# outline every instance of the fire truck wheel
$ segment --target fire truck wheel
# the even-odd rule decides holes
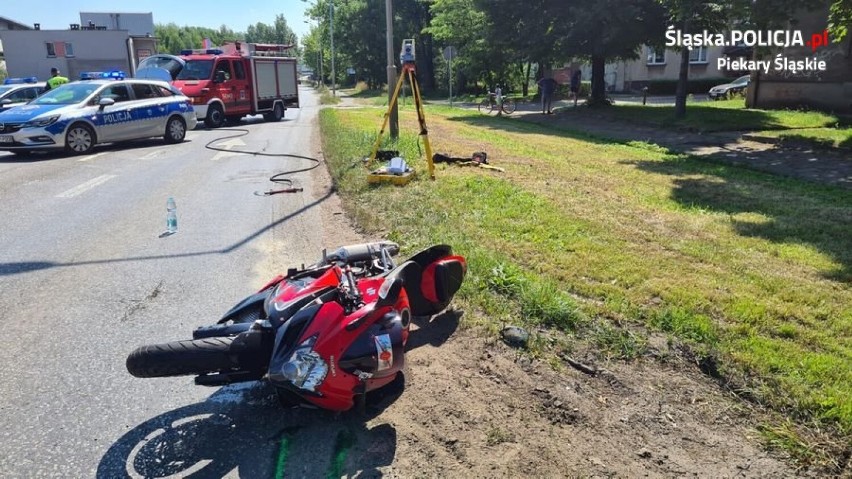
[[[281,103],[276,103],[274,107],[272,112],[264,115],[265,120],[271,122],[278,122],[283,118],[284,114],[284,109]]]
[[[221,127],[224,122],[225,118],[224,113],[221,106],[215,103],[209,106],[205,120],[205,125],[210,128],[216,128]]]
[[[177,116],[173,116],[168,121],[166,126],[164,138],[165,142],[170,144],[182,142],[186,135],[186,126],[184,120]]]

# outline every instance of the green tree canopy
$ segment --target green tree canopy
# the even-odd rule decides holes
[[[236,32],[224,25],[217,29],[203,27],[185,26],[180,27],[174,23],[167,24],[155,24],[155,35],[159,41],[159,50],[164,53],[179,54],[181,50],[202,48],[204,39],[209,38],[215,46],[226,42],[230,42],[244,38],[245,34],[240,32]]]

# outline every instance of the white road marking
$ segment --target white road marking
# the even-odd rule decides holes
[[[241,139],[237,138],[233,138],[214,145],[214,147],[219,148],[223,148],[229,150],[237,146],[247,146]],[[237,153],[222,151],[218,151],[211,159],[211,161],[216,161],[226,157],[236,155],[240,153]]]
[[[79,162],[82,162],[89,161],[98,157],[106,154],[108,152],[101,152],[99,153],[98,153],[82,157],[83,158],[78,159]]]
[[[162,154],[163,150],[155,150],[139,158],[142,160],[146,160],[151,159],[158,156]]]
[[[58,198],[71,198],[79,195],[115,177],[117,175],[102,175],[70,189],[56,196]]]

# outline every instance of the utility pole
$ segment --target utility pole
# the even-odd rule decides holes
[[[394,60],[393,35],[393,19],[392,0],[386,0],[386,15],[387,69],[388,103],[393,100],[393,89],[397,82],[396,77],[397,73]],[[399,135],[398,112],[398,104],[390,105],[389,130],[390,137],[395,140]]]
[[[334,39],[334,32],[333,28],[334,18],[334,0],[329,0],[330,33],[331,51],[332,84],[333,96],[336,96],[336,79],[335,62]]]

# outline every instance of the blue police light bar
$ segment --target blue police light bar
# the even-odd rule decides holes
[[[102,75],[103,78],[107,78],[111,79],[122,80],[126,78],[126,73],[123,71],[118,70],[114,70],[109,72],[104,72]]]
[[[115,70],[107,72],[82,72],[79,79],[84,80],[108,79],[121,80],[126,77],[126,73],[122,71],[118,70]]]
[[[180,55],[184,56],[193,55],[205,54],[214,55],[221,55],[225,52],[220,49],[205,49],[207,50],[202,49],[198,50],[189,49],[181,50]]]
[[[4,82],[5,85],[16,84],[38,83],[37,77],[33,76],[34,77],[11,78],[6,78]]]

